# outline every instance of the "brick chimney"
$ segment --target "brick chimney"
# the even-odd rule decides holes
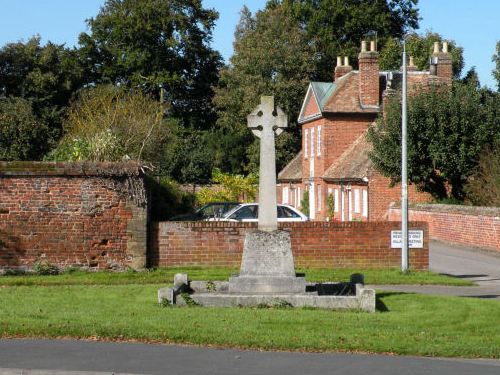
[[[370,41],[370,49],[368,52],[366,41],[362,41],[361,47],[361,51],[358,58],[359,60],[359,97],[362,106],[379,106],[379,100],[380,90],[379,83],[379,61],[378,59],[379,55],[376,49],[375,41]]]
[[[451,84],[453,75],[452,66],[452,59],[451,55],[448,50],[448,42],[443,42],[441,52],[440,49],[439,42],[435,42],[433,52],[431,59],[431,74],[438,76],[439,80],[446,83]]]
[[[352,71],[352,66],[349,65],[349,59],[346,55],[342,61],[342,57],[338,56],[337,59],[337,66],[335,67],[334,80],[336,82],[339,78]]]

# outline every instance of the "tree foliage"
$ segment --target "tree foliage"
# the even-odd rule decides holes
[[[157,163],[164,141],[168,134],[168,127],[164,120],[164,106],[149,96],[139,91],[135,92],[108,85],[83,90],[72,104],[69,110],[67,119],[64,125],[66,133],[57,149],[48,157],[57,160],[119,161],[126,157],[135,160],[143,160]]]
[[[465,187],[467,197],[473,204],[483,206],[493,206],[500,207],[500,142],[497,141],[493,148],[487,147],[482,153],[480,157],[477,169],[471,175]]]
[[[498,41],[496,45],[496,51],[492,58],[492,60],[495,64],[495,68],[492,73],[494,78],[496,79],[498,88],[498,91],[500,91],[500,41]]]
[[[214,121],[214,114],[211,103],[213,93],[212,87],[216,82],[221,59],[219,54],[209,47],[212,35],[212,30],[218,14],[213,10],[203,8],[200,0],[107,0],[97,16],[87,21],[91,33],[82,33],[79,39],[80,47],[79,52],[80,58],[90,82],[119,84],[142,89],[158,98],[164,93],[165,100],[171,103],[173,116],[181,119],[184,126],[192,126],[198,128],[208,128]]]
[[[408,56],[413,56],[415,64],[419,70],[427,70],[429,66],[429,59],[433,51],[433,46],[434,42],[439,42],[441,47],[442,42],[445,41],[441,35],[432,32],[428,32],[424,35],[412,34],[406,38],[406,49]],[[379,61],[381,70],[399,70],[402,64],[402,60],[403,46],[401,40],[393,38],[388,38],[381,49]],[[463,52],[463,48],[458,46],[454,40],[448,40],[450,53],[452,57],[452,68],[454,77],[458,79],[464,66]]]
[[[81,84],[79,71],[75,64],[75,53],[59,45],[48,42],[44,47],[40,43],[40,36],[32,38],[25,43],[21,42],[7,44],[0,49],[0,95],[9,98],[22,98],[27,102],[13,100],[9,105],[18,105],[23,113],[19,114],[21,123],[26,120],[26,115],[29,111],[34,120],[43,130],[40,139],[29,153],[21,153],[18,157],[29,157],[35,160],[41,159],[44,152],[48,151],[48,147],[56,144],[61,134],[61,127],[65,111],[72,94]],[[28,131],[28,134],[19,136],[29,140],[35,131],[21,127],[17,131]],[[42,147],[43,141],[47,144]],[[42,153],[38,155],[35,150]]]
[[[315,80],[331,81],[333,72],[333,63],[338,55],[349,56],[351,61],[356,65],[361,40],[366,38],[368,34],[377,39],[381,46],[390,38],[401,38],[408,29],[418,29],[418,16],[417,0],[272,0],[267,3],[267,8],[283,7],[286,13],[298,20],[301,26],[307,33],[308,39],[316,44],[318,60],[315,71]]]
[[[275,95],[275,102],[287,113],[289,121],[289,129],[277,139],[277,163],[279,168],[297,152],[300,146],[300,130],[296,121],[302,100],[313,71],[315,52],[304,31],[300,29],[296,21],[278,8],[258,12],[254,17],[245,7],[241,13],[241,18],[235,34],[234,51],[229,66],[222,70],[220,81],[214,100],[218,113],[216,137],[219,143],[215,157],[216,165],[225,171],[243,172],[250,161],[255,161],[249,169],[254,171],[258,157],[258,142],[247,127],[246,117],[260,102],[260,95]]]
[[[202,188],[196,195],[196,200],[199,205],[203,205],[210,202],[233,201],[240,201],[251,202],[255,201],[257,190],[258,179],[256,174],[251,173],[247,176],[236,174],[223,173],[219,169],[215,168],[212,177],[212,181],[216,186]]]
[[[500,133],[500,104],[498,96],[476,86],[455,81],[452,88],[439,86],[427,91],[422,91],[410,97],[408,101],[408,172],[409,180],[438,197],[443,197],[447,195],[446,185],[451,188],[451,195],[455,198],[464,199],[463,186],[477,165],[480,153],[486,145],[491,144],[496,135]],[[400,181],[401,169],[401,105],[399,95],[395,95],[388,103],[385,117],[381,117],[376,125],[369,129],[368,138],[374,145],[370,156],[376,168],[395,182]]]
[[[31,102],[22,98],[8,97],[10,98],[0,98],[0,160],[8,161],[17,160],[36,160],[50,149],[54,137],[50,128],[33,113]]]

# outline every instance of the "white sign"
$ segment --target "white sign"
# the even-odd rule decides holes
[[[423,248],[423,230],[408,230],[408,248]],[[391,233],[391,248],[402,248],[402,232],[399,230],[392,230]]]

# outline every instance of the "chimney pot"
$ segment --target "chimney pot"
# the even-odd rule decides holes
[[[448,42],[444,41],[446,42],[443,42],[443,53],[448,53]]]
[[[361,46],[361,52],[366,52],[367,50],[367,43],[366,41],[362,41]]]
[[[337,67],[342,66],[342,58],[341,56],[337,56]]]
[[[371,40],[373,41],[370,41],[370,50],[371,52],[375,52],[376,50],[376,46],[375,41]]]
[[[438,54],[439,52],[439,42],[434,42],[434,48],[433,52],[434,54]]]
[[[345,66],[349,66],[349,57],[345,56],[344,59],[344,64]]]

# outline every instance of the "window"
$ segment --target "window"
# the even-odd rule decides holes
[[[360,190],[358,189],[354,189],[354,212],[356,213],[360,213]]]
[[[299,186],[297,189],[297,207],[301,207],[301,199],[302,201],[301,189]]]
[[[306,159],[308,156],[308,145],[309,141],[308,138],[309,134],[309,130],[307,129],[305,130],[304,147],[304,155]]]
[[[281,218],[299,218],[300,216],[295,212],[289,208],[287,207],[277,207],[279,208],[278,213],[278,217]]]
[[[364,217],[368,217],[368,192],[367,190],[363,190],[363,213],[362,213]]]
[[[230,219],[237,220],[252,219],[256,219],[258,216],[258,205],[252,205],[248,206],[245,206],[234,212],[229,218]]]
[[[315,129],[313,128],[311,128],[311,148],[310,153],[311,151],[311,157],[314,157],[314,150],[315,136],[314,138],[315,133]]]
[[[339,191],[338,189],[334,189],[334,212],[339,212]]]
[[[283,187],[282,194],[282,203],[284,204],[288,204],[289,198],[289,188],[287,187]]]
[[[318,211],[321,211],[322,202],[321,201],[322,197],[321,196],[321,185],[317,185],[317,207]]]
[[[318,126],[317,131],[317,155],[321,155],[321,126]]]

